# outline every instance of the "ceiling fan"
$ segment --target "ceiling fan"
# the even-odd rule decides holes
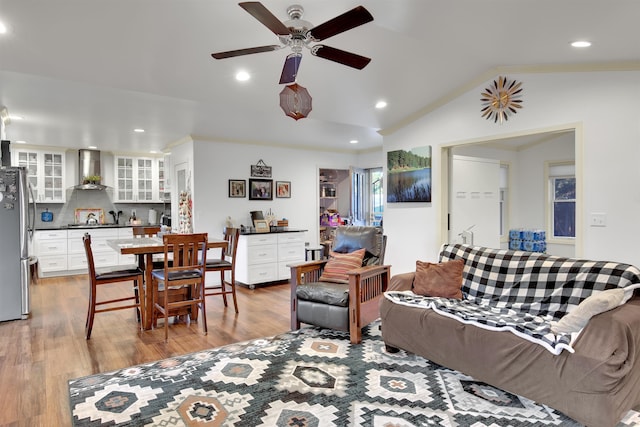
[[[216,59],[223,59],[232,57],[278,50],[289,46],[293,53],[289,54],[285,61],[280,80],[280,85],[294,82],[296,78],[302,57],[302,48],[309,48],[312,55],[332,61],[358,69],[363,69],[372,59],[322,44],[312,44],[372,21],[373,17],[363,6],[359,6],[317,26],[313,27],[311,23],[301,19],[304,12],[303,6],[293,5],[286,9],[290,19],[283,23],[277,18],[263,5],[259,2],[240,2],[240,6],[275,34],[279,37],[280,45],[269,45],[229,51],[213,53],[212,57]]]

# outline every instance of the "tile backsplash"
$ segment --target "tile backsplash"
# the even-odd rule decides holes
[[[169,203],[132,203],[128,204],[124,203],[113,203],[113,188],[108,188],[105,190],[84,190],[68,189],[66,196],[67,203],[63,204],[55,203],[38,203],[36,211],[36,228],[46,226],[61,226],[75,223],[75,209],[102,209],[104,212],[104,223],[114,223],[114,217],[108,212],[112,211],[117,212],[122,211],[119,220],[119,224],[126,224],[132,216],[132,213],[135,211],[137,219],[142,220],[142,224],[148,224],[149,212],[153,208],[157,213],[157,219],[158,223],[163,212],[170,214],[171,207]],[[46,210],[53,214],[53,222],[42,222],[40,214]]]

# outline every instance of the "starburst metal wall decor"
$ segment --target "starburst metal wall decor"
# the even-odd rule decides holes
[[[482,102],[481,116],[488,120],[492,120],[501,124],[508,120],[509,116],[517,113],[522,107],[522,83],[515,80],[511,80],[506,77],[499,76],[491,85],[482,92],[480,101]]]

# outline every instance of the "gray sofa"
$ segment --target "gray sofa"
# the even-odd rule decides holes
[[[380,306],[383,339],[389,350],[403,349],[492,385],[549,406],[588,426],[599,427],[615,426],[629,410],[640,405],[640,302],[637,289],[640,285],[640,270],[627,264],[581,260],[517,251],[507,251],[461,245],[444,245],[440,254],[441,261],[464,259],[462,300],[410,297],[415,273],[400,274],[392,277],[386,297],[382,299]],[[588,296],[621,286],[629,299],[618,307],[592,317],[578,335],[550,334],[550,325],[576,309]],[[478,316],[472,311],[469,316],[456,317],[457,305],[464,308],[474,305],[486,305],[495,312],[533,313],[534,331],[524,331],[527,327],[494,318]],[[500,329],[500,325],[510,332],[488,329]],[[430,301],[430,308],[425,308],[425,300]],[[422,300],[417,304],[411,299]]]

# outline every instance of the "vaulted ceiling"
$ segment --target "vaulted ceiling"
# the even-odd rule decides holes
[[[588,69],[606,64],[625,64],[639,70],[640,2],[633,0],[384,0],[297,0],[305,9],[303,18],[316,26],[361,4],[374,16],[374,21],[322,41],[327,45],[373,58],[362,71],[304,53],[296,82],[306,87],[313,97],[313,109],[308,118],[297,121],[285,116],[279,105],[279,78],[288,49],[219,60],[212,59],[210,53],[279,43],[277,36],[232,1],[206,0],[0,0],[0,20],[8,29],[0,38],[0,106],[6,106],[10,114],[23,117],[6,125],[6,135],[11,141],[21,140],[31,144],[79,148],[95,146],[103,150],[137,152],[159,151],[188,134],[203,139],[324,148],[330,150],[366,150],[381,147],[384,130],[390,130],[462,89],[495,77],[497,71],[531,69],[536,67]],[[283,22],[288,19],[286,10],[292,1],[264,0],[263,5]],[[591,40],[593,46],[580,50],[569,45],[573,40]],[[241,83],[233,77],[240,69],[249,72],[251,79]],[[379,99],[388,102],[385,109],[374,108]],[[145,133],[134,133],[134,128],[143,128]]]

